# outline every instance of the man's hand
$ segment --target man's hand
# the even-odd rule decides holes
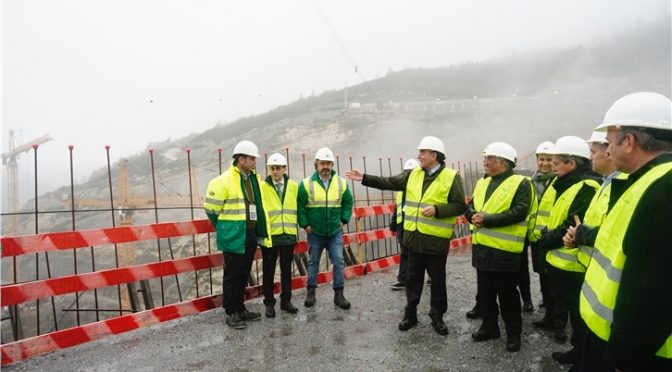
[[[435,215],[436,211],[435,207],[433,206],[429,206],[424,208],[423,207],[422,215],[426,217],[432,217]]]
[[[363,179],[364,174],[362,171],[355,169],[348,171],[345,172],[345,178],[355,181],[362,181]]]
[[[308,226],[304,227],[305,232],[308,234],[312,234],[312,228],[309,224]]]
[[[576,247],[576,240],[575,242],[576,232],[577,228],[582,224],[580,218],[576,215],[574,215],[575,226],[570,226],[567,230],[566,234],[563,237],[563,243],[565,247],[573,248]]]
[[[484,218],[485,214],[481,212],[477,213],[475,213],[471,218],[471,223],[475,226],[479,228],[482,227],[484,227]]]

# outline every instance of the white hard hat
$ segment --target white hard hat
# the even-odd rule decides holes
[[[483,151],[483,156],[494,156],[506,159],[514,163],[514,165],[517,161],[517,153],[515,149],[510,145],[506,143],[502,142],[493,142],[486,146],[486,147]]]
[[[318,149],[315,155],[315,160],[328,161],[334,162],[335,161],[335,157],[333,153],[329,148],[325,147]]]
[[[588,145],[585,140],[579,137],[575,136],[565,136],[558,139],[555,144],[550,154],[557,155],[570,155],[582,157],[588,159],[590,158],[590,150]]]
[[[267,162],[267,166],[287,166],[287,161],[285,157],[279,153],[275,153],[271,155],[270,155]]]
[[[410,170],[414,169],[419,166],[419,164],[417,160],[412,158],[410,159],[408,159],[404,164],[403,169],[406,170]]]
[[[419,150],[430,150],[439,152],[445,154],[443,142],[439,138],[432,136],[427,136],[422,138],[417,148]]]
[[[638,127],[672,131],[672,104],[669,98],[658,93],[646,92],[637,92],[622,97],[613,104],[606,113],[602,124],[598,125],[594,130],[606,131],[609,126],[628,127]]]
[[[550,141],[545,141],[538,145],[535,152],[536,155],[545,154],[550,154],[554,146],[554,143]]]
[[[237,143],[233,151],[233,155],[241,154],[255,157],[259,157],[258,148],[252,141],[244,140]]]
[[[592,143],[607,144],[608,144],[608,142],[606,138],[606,134],[608,134],[604,131],[593,131],[589,140],[585,141],[590,144]]]

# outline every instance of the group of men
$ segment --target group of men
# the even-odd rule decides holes
[[[224,254],[223,287],[222,305],[226,313],[226,324],[235,329],[245,329],[247,322],[261,319],[261,314],[247,310],[244,304],[245,290],[256,250],[260,245],[263,259],[263,281],[265,316],[271,318],[276,317],[274,290],[275,269],[279,256],[281,277],[280,309],[293,314],[299,311],[292,303],[292,264],[299,226],[307,232],[309,245],[307,295],[304,303],[305,307],[312,307],[316,301],[315,291],[322,250],[326,248],[333,267],[334,304],[343,309],[349,309],[351,305],[344,295],[344,266],[342,228],[350,219],[353,206],[353,197],[345,180],[334,172],[334,153],[328,148],[321,148],[315,153],[315,173],[298,184],[287,176],[287,159],[277,152],[269,156],[267,163],[270,175],[264,180],[256,172],[256,160],[259,156],[258,148],[253,142],[245,140],[238,143],[233,149],[233,160],[229,169],[209,182],[206,194],[205,211],[216,231],[217,248]]]
[[[527,246],[531,249],[534,272],[539,273],[545,316],[534,325],[551,331],[560,342],[567,338],[564,332],[568,317],[572,330],[570,351],[553,353],[553,359],[571,364],[574,371],[653,370],[672,371],[672,182],[672,105],[668,97],[643,91],[624,96],[613,104],[588,141],[572,135],[541,144],[537,149],[538,171],[531,179],[513,172],[518,160],[516,150],[505,142],[493,142],[483,149],[485,176],[478,181],[467,205],[460,173],[445,166],[446,152],[443,142],[435,136],[424,137],[418,146],[417,165],[407,163],[402,173],[391,177],[373,176],[356,169],[345,172],[345,177],[377,189],[398,191],[396,221],[403,256],[398,287],[406,289],[406,305],[398,330],[407,331],[418,323],[417,309],[427,271],[431,284],[429,315],[433,329],[442,336],[450,333],[442,317],[447,310],[446,261],[457,217],[464,214],[472,225],[472,263],[477,273],[477,298],[482,324],[471,336],[476,343],[501,337],[498,320],[501,311],[506,333],[506,351],[520,351],[522,330],[521,301],[517,287],[522,284],[524,310],[532,310],[529,288],[520,278],[527,274]],[[261,316],[247,310],[243,304],[244,289],[257,243],[264,249],[264,277],[266,316],[273,316],[272,271],[279,251],[281,258],[291,254],[298,224],[306,230],[310,247],[306,307],[315,304],[316,276],[321,253],[326,247],[334,266],[334,303],[345,310],[351,306],[343,296],[343,250],[341,227],[351,218],[352,196],[344,179],[333,172],[333,152],[321,148],[316,155],[316,172],[296,187],[296,201],[287,201],[287,195],[269,203],[275,185],[280,178],[271,167],[271,176],[264,181],[254,174],[254,160],[258,155],[255,145],[252,151],[235,151],[231,169],[209,183],[206,209],[217,231],[217,244],[225,256],[223,305],[227,314],[227,323],[235,328]],[[281,310],[298,311],[291,304],[291,291],[282,276]],[[292,183],[284,176],[287,187]]]

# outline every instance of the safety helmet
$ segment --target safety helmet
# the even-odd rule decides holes
[[[554,146],[554,143],[550,141],[545,141],[538,145],[535,152],[536,155],[545,154],[550,154]]]
[[[239,154],[251,156],[255,157],[259,157],[258,148],[252,141],[244,140],[239,142],[234,146],[233,153],[234,156]]]
[[[328,161],[334,162],[335,161],[335,157],[333,153],[329,148],[325,147],[318,149],[315,155],[315,160]]]
[[[506,143],[502,142],[493,142],[486,146],[486,147],[483,151],[483,156],[494,156],[506,159],[514,163],[514,165],[517,161],[517,153],[515,149],[510,145]]]
[[[287,166],[287,161],[285,157],[279,153],[274,153],[268,157],[267,166]]]
[[[604,131],[593,131],[589,140],[585,141],[589,144],[594,143],[604,144],[608,144],[608,142],[606,138],[606,132]]]
[[[411,158],[412,159],[408,159],[404,164],[403,169],[406,170],[410,170],[414,169],[419,166],[419,162],[415,159]]]
[[[557,155],[571,155],[581,157],[588,159],[590,158],[590,150],[588,145],[585,140],[579,137],[575,136],[565,136],[558,139],[555,144],[550,154]]]
[[[445,154],[443,142],[439,138],[432,136],[427,136],[422,138],[417,148],[419,150],[430,150],[439,152]]]
[[[608,110],[605,115],[602,123],[595,128],[595,130],[602,131],[606,131],[609,126],[648,128],[667,131],[672,131],[672,104],[669,98],[658,93],[646,92],[638,92],[626,95],[617,100]]]

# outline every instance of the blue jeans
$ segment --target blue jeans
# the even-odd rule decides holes
[[[317,275],[319,271],[319,265],[322,251],[325,247],[328,252],[329,258],[333,266],[333,289],[344,289],[344,270],[343,245],[342,232],[339,231],[337,234],[330,236],[323,236],[312,234],[308,235],[309,252],[308,275],[307,288],[315,288],[317,285]]]

